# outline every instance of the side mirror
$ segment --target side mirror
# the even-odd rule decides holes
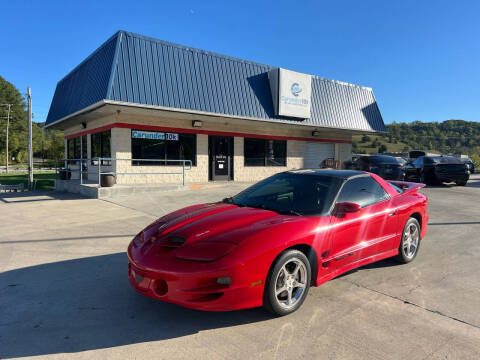
[[[347,213],[351,213],[358,212],[361,208],[359,204],[351,202],[341,202],[336,204],[334,208],[334,214],[339,215],[341,215]]]

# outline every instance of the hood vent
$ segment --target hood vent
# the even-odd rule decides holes
[[[178,236],[171,236],[167,239],[168,245],[169,246],[174,247],[178,247],[184,244],[186,240],[184,237]]]

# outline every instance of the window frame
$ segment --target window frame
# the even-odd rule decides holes
[[[67,140],[67,148],[66,159],[80,159],[81,155],[81,149],[80,144],[81,138],[82,137],[79,136],[68,139]],[[67,160],[68,165],[73,165],[78,164],[78,160]],[[73,148],[71,152],[70,145],[71,144],[73,144]],[[73,151],[73,154],[70,153]]]
[[[288,141],[284,140],[264,138],[254,138],[244,137],[243,146],[244,167],[287,167]],[[256,141],[258,142],[263,141],[264,145],[263,144],[264,149],[263,156],[263,164],[257,164],[255,165],[251,164],[247,164],[247,158],[246,153],[247,141],[250,140]],[[274,146],[275,142],[284,144],[284,165],[277,165],[269,164],[268,154],[269,146],[269,141],[272,141],[272,149]]]
[[[95,158],[110,158],[110,160],[104,159],[101,160],[101,166],[111,166],[111,129],[107,130],[90,134],[90,139],[91,161],[91,165],[98,166],[98,160]],[[99,146],[100,152],[100,156],[94,152],[94,137],[100,136],[100,142]],[[108,135],[109,139],[109,155],[107,156],[103,153],[104,149],[104,138]]]
[[[168,163],[167,161],[162,162],[156,161],[149,161],[146,158],[145,161],[134,161],[135,157],[133,155],[133,142],[134,138],[131,137],[132,131],[143,131],[138,129],[131,129],[130,139],[131,139],[131,155],[132,157],[131,166],[182,166],[181,162],[172,163]],[[197,157],[198,153],[197,148],[197,133],[181,132],[176,132],[179,136],[179,140],[174,142],[179,142],[182,136],[190,136],[193,141],[192,148],[193,152],[192,159],[182,159],[185,160],[190,160],[192,168],[197,166]],[[181,159],[167,159],[168,151],[168,143],[175,141],[167,140],[162,140],[165,142],[163,148],[163,159],[157,158],[153,158],[150,160],[183,160]],[[163,133],[167,133],[162,131],[152,131],[154,132]],[[137,140],[149,140],[147,139],[134,139]]]

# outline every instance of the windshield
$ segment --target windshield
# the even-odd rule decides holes
[[[399,163],[397,159],[393,157],[389,156],[370,156],[369,159],[371,164],[383,164],[398,165]]]
[[[439,164],[460,164],[461,162],[460,160],[454,157],[450,156],[437,156],[435,157],[430,157],[429,159],[433,160],[434,163]]]
[[[227,201],[240,206],[256,207],[274,211],[280,213],[295,215],[325,215],[329,210],[341,184],[342,180],[338,178],[321,175],[309,175],[294,173],[280,173],[264,180],[250,187],[232,198],[226,199]]]

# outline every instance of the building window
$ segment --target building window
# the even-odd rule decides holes
[[[111,141],[111,130],[107,130],[107,131],[91,134],[91,149],[92,165],[98,165],[98,158],[111,158],[111,149],[110,145]],[[102,159],[101,165],[107,165],[107,166],[111,165],[111,160]]]
[[[78,159],[76,160],[69,160],[67,164],[78,164],[78,160],[81,156],[83,159],[87,159],[87,138],[84,134],[84,136],[73,138],[67,140],[67,159]]]
[[[79,159],[80,157],[80,139],[81,138],[77,137],[76,138],[72,138],[67,140],[67,159]],[[72,160],[68,162],[71,164],[75,164],[77,162],[73,160]]]
[[[81,149],[82,153],[82,159],[86,159],[88,158],[87,145],[87,135],[83,135],[81,138],[82,145]]]
[[[286,166],[286,154],[287,144],[286,140],[275,140],[251,138],[244,138],[244,166]]]
[[[196,166],[196,134],[173,133],[153,132],[136,130],[132,130],[131,148],[132,154],[132,165],[165,166],[182,166],[182,162],[177,160],[190,160],[193,166]],[[161,161],[148,161],[149,159],[154,160],[163,160]]]

